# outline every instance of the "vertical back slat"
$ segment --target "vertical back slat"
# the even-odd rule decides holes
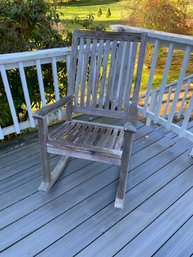
[[[157,40],[155,40],[154,52],[153,53],[151,65],[150,73],[148,81],[148,84],[146,92],[145,101],[143,109],[143,113],[144,117],[147,111],[149,100],[149,99],[151,92],[153,80],[155,72],[155,70],[157,62],[159,47],[159,41]]]
[[[82,38],[80,39],[79,52],[78,57],[77,72],[76,76],[75,89],[75,93],[74,98],[75,104],[78,104],[79,91],[79,87],[81,90],[81,77],[82,69],[83,59],[84,43],[84,39]]]
[[[96,107],[96,100],[94,100],[96,96],[95,84],[96,70],[96,64],[97,40],[94,39],[93,41],[92,48],[91,56],[92,56],[90,63],[90,70],[89,74],[88,83],[87,97],[86,106],[89,107],[91,99],[92,99],[92,107]]]
[[[117,106],[118,104],[117,97],[118,99],[117,94],[118,89],[119,91],[118,85],[119,87],[119,82],[121,74],[121,61],[123,56],[124,42],[120,42],[117,55],[117,62],[115,74],[115,80],[113,86],[111,87],[110,96],[111,102],[112,100],[111,109],[114,110]]]
[[[106,93],[105,102],[104,106],[106,110],[107,109],[109,108],[109,103],[111,87],[113,86],[115,77],[115,73],[112,71],[115,71],[117,63],[116,61],[117,47],[117,41],[113,41],[111,44],[111,56],[109,72],[108,80],[107,84]],[[103,101],[103,98],[102,99]]]
[[[155,111],[155,115],[154,122],[156,123],[158,121],[158,117],[160,112],[161,104],[162,106],[162,101],[165,89],[165,87],[167,83],[168,75],[172,59],[173,52],[174,48],[174,44],[172,43],[170,43],[168,52],[165,66],[163,76],[161,85],[159,93],[158,101],[157,106]]]
[[[56,58],[54,58],[56,57],[52,58],[52,70],[53,74],[54,86],[55,95],[55,99],[57,102],[60,98],[59,89],[58,79],[57,66]],[[61,110],[58,110],[57,115],[59,120],[62,119],[62,115]]]
[[[172,101],[172,105],[169,116],[168,117],[167,128],[169,129],[173,120],[173,119],[175,112],[176,107],[179,97],[183,83],[183,82],[185,75],[186,70],[189,60],[190,56],[191,48],[190,46],[187,46],[186,49],[182,65],[178,81],[176,88],[176,90],[173,102]]]
[[[96,107],[97,90],[97,86],[95,82],[96,81],[96,77],[97,73],[96,75],[97,61],[97,40],[93,40],[94,47],[96,50],[94,55],[93,56],[93,73],[92,78],[93,76],[92,87],[92,108],[95,109]]]
[[[79,32],[78,30],[74,30],[73,32],[72,43],[72,48],[74,50],[70,53],[72,53],[70,59],[70,67],[69,71],[70,71],[68,78],[68,95],[73,95],[74,91],[74,85],[76,70],[77,51],[78,51],[77,47],[78,43],[78,38]]]
[[[86,45],[84,57],[83,68],[82,72],[81,89],[81,99],[80,103],[81,107],[84,107],[85,98],[85,94],[86,82],[87,74],[89,59],[90,49],[91,41],[90,39],[86,39]]]
[[[123,99],[124,85],[125,80],[126,76],[128,63],[130,51],[130,48],[131,42],[125,42],[124,44],[123,57],[122,62],[121,73],[119,83],[119,90],[118,105],[117,110],[121,110],[122,104],[124,103]]]
[[[146,47],[147,38],[146,34],[142,34],[141,43],[140,51],[139,53],[137,69],[136,76],[135,84],[134,89],[133,97],[132,102],[137,105],[139,92],[140,88],[141,79],[142,77],[142,73],[144,62]]]
[[[31,127],[35,127],[35,122],[33,117],[32,114],[31,104],[28,90],[26,78],[24,70],[24,66],[22,62],[19,62],[18,67],[19,65],[19,69],[20,75],[23,91],[26,104],[27,108],[27,110],[30,122]]]
[[[97,91],[100,90],[100,83],[99,85],[100,79],[100,74],[102,59],[103,52],[104,46],[104,40],[101,40],[100,39],[98,48],[97,52],[97,56],[96,71],[94,84],[96,88],[96,98],[94,100],[94,105],[99,104],[100,98],[99,98],[99,102],[98,100],[97,102],[97,95],[99,94],[99,97],[100,97],[100,92]]]
[[[116,83],[117,70],[119,67],[118,57],[120,54],[120,42],[117,42],[116,52],[115,59],[114,61],[111,61],[112,67],[113,65],[112,76],[112,82],[109,87],[109,93],[107,93],[108,98],[108,102],[107,109],[111,109],[113,108],[114,88],[117,86]],[[107,98],[106,96],[106,100],[107,102]]]
[[[12,116],[15,129],[15,131],[18,135],[20,133],[20,129],[17,116],[11,92],[9,85],[8,79],[7,76],[5,69],[5,66],[4,65],[0,65],[0,69],[3,82],[3,83],[5,90],[5,91],[9,105],[11,113]]]
[[[42,73],[40,60],[36,60],[36,65],[37,73],[38,81],[40,92],[41,99],[42,103],[42,106],[46,106],[46,101],[44,87]]]
[[[99,107],[102,107],[104,103],[105,93],[106,81],[107,73],[107,69],[109,57],[110,49],[110,40],[106,40],[105,48],[103,58],[103,62],[102,66],[103,64],[102,71],[102,76],[100,88],[100,96]]]
[[[124,111],[127,112],[129,107],[129,103],[130,97],[131,87],[132,83],[133,75],[135,64],[136,55],[137,51],[138,43],[136,42],[132,42],[130,49],[129,59],[127,72],[126,75],[124,86],[124,96],[125,94],[124,101]]]

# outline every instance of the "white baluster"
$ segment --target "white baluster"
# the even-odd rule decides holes
[[[45,93],[43,81],[41,66],[40,60],[36,60],[36,65],[37,71],[38,81],[40,92],[41,99],[42,103],[42,106],[46,106],[46,102]]]
[[[184,135],[186,128],[187,130],[187,124],[188,126],[189,119],[193,109],[193,95],[192,95],[190,100],[189,103],[188,109],[186,111],[185,116],[183,120],[183,121],[181,128],[180,135],[182,137]]]
[[[172,90],[174,88],[170,87],[168,91],[168,95],[167,99],[166,104],[163,115],[163,118],[165,118],[165,116],[166,116],[170,101]]]
[[[20,129],[17,116],[16,113],[16,112],[12,96],[11,91],[10,89],[8,80],[4,65],[0,65],[0,69],[1,73],[4,86],[6,94],[10,109],[13,120],[14,125],[15,129],[15,131],[18,135],[20,133]]]
[[[131,44],[129,57],[128,64],[128,68],[127,70],[125,82],[127,84],[123,87],[128,89],[127,90],[125,93],[124,103],[124,107],[127,111],[129,107],[129,98],[131,95],[131,88],[133,76],[134,69],[136,56],[138,44],[139,43],[133,42]],[[126,85],[128,84],[129,86]]]
[[[153,91],[151,95],[150,103],[149,112],[154,113],[155,113],[155,110],[157,102],[158,93],[157,91]],[[151,124],[153,119],[149,118],[147,118],[146,123],[147,126],[150,126]]]
[[[58,101],[60,99],[59,90],[58,78],[57,69],[56,58],[54,58],[56,57],[52,58],[52,70],[53,74],[54,86],[55,96],[55,100]],[[62,118],[62,115],[61,110],[58,110],[57,115],[59,120],[63,119]]]
[[[155,43],[153,55],[152,60],[150,73],[149,77],[147,90],[146,92],[145,101],[143,109],[143,116],[145,116],[147,111],[149,99],[151,92],[153,80],[155,72],[155,70],[157,62],[159,47],[159,41],[157,40],[156,39]]]
[[[165,87],[167,83],[167,81],[169,70],[171,63],[174,47],[173,43],[170,43],[169,49],[168,52],[165,66],[161,85],[159,92],[159,96],[157,106],[155,111],[155,115],[154,122],[157,123],[160,112],[161,104],[162,106],[162,101],[165,89]]]
[[[191,80],[189,79],[186,86],[184,94],[180,108],[177,116],[179,119],[183,111],[183,109],[186,99],[190,86]]]
[[[35,123],[34,118],[32,116],[31,102],[30,101],[29,92],[28,90],[26,78],[24,70],[24,66],[22,62],[20,62],[19,64],[18,62],[20,75],[23,91],[25,100],[27,108],[29,118],[30,122],[30,124],[32,128],[36,126]]]
[[[186,70],[189,60],[191,48],[190,46],[187,46],[183,61],[182,66],[179,77],[178,82],[176,88],[176,90],[173,102],[172,101],[172,105],[169,116],[168,117],[167,129],[169,129],[173,120],[173,119],[175,112],[176,106],[179,99],[179,94],[180,96],[181,89],[183,82]]]

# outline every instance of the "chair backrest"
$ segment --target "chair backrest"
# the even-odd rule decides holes
[[[145,53],[147,36],[146,33],[111,32],[100,32],[77,30],[73,30],[72,51],[70,67],[69,82],[68,94],[74,95],[73,111],[77,112],[115,117],[124,117],[127,115],[131,102],[137,105]]]

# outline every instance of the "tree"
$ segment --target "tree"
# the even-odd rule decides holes
[[[150,29],[159,30],[173,33],[186,34],[191,34],[191,30],[192,30],[187,21],[187,0],[178,0],[177,2],[173,0],[132,0],[126,3],[126,7],[128,12],[125,18],[128,25]]]
[[[47,3],[43,0],[1,0],[0,3],[0,53],[14,52],[31,50],[36,49],[40,49],[49,48],[57,46],[64,45],[64,41],[62,40],[62,36],[53,28],[53,24],[59,22],[59,14],[55,12],[54,7]]]

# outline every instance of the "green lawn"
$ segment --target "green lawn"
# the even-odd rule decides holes
[[[73,17],[78,16],[82,17],[87,15],[91,13],[95,15],[94,18],[94,23],[95,25],[102,24],[106,26],[108,26],[111,24],[118,24],[122,22],[122,9],[123,11],[122,3],[114,0],[104,1],[106,0],[97,0],[99,1],[93,0],[88,1],[84,0],[80,0],[75,3],[69,4],[58,4],[57,8],[58,12],[61,12],[65,15],[61,17],[65,24],[65,28],[68,29],[72,30],[75,26],[71,24],[68,24],[68,20],[73,19]],[[108,8],[110,8],[111,12],[111,16],[108,18],[106,18],[106,13]],[[96,14],[99,7],[102,11],[102,15],[98,18]]]
[[[118,24],[123,23],[123,17],[122,15],[124,11],[123,3],[115,0],[89,0],[91,1],[85,0],[79,0],[74,3],[70,4],[57,4],[57,11],[64,13],[64,16],[60,16],[64,23],[65,29],[72,30],[78,26],[74,24],[69,24],[69,20],[76,16],[83,17],[91,13],[95,15],[94,18],[94,25],[102,24],[107,27],[112,24]],[[178,79],[184,53],[180,51],[175,51],[174,56],[170,70],[168,78],[168,83],[169,83]],[[167,55],[167,49],[164,49],[160,55],[154,78],[153,87],[154,88],[160,87],[162,79],[166,57]],[[141,89],[144,90],[147,85],[149,76],[150,68],[146,63],[145,68],[144,76],[143,76]],[[187,69],[186,76],[192,73],[193,56],[191,56],[189,65]],[[106,12],[109,7],[111,11],[112,17],[106,18]],[[98,18],[96,14],[99,7],[102,9],[102,15]],[[193,13],[193,7],[189,5],[188,11],[189,9],[189,16],[192,17],[190,13]],[[151,57],[148,62],[148,64],[151,60]]]

